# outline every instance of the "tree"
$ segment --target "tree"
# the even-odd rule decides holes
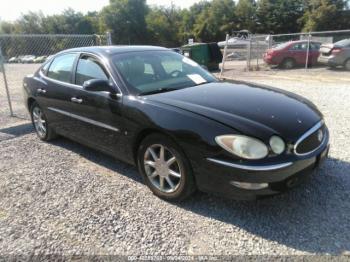
[[[180,35],[181,39],[184,43],[190,38],[195,38],[194,27],[198,18],[201,14],[203,12],[210,7],[210,2],[201,0],[200,2],[194,4],[188,9],[183,9],[181,13],[182,20],[180,28]]]
[[[10,34],[14,32],[15,31],[15,27],[13,23],[5,21],[0,21],[0,33],[3,34]]]
[[[309,0],[307,3],[307,9],[303,16],[302,20],[304,24],[303,31],[314,31],[327,30],[348,29],[350,26],[350,22],[346,19],[344,19],[345,12],[343,11],[346,7],[346,2],[341,0]]]
[[[287,33],[298,32],[301,30],[301,26],[299,22],[298,22],[303,15],[304,11],[304,0],[259,0],[257,3],[257,9],[256,13],[257,19],[257,32],[262,33]]]
[[[257,26],[256,9],[256,4],[255,0],[239,0],[235,9],[235,14],[237,18],[237,28],[240,30],[246,29],[254,33]]]
[[[172,4],[169,8],[161,7],[157,7],[152,9],[148,14],[146,18],[148,32],[149,32],[152,42],[159,45],[170,47],[175,47],[181,45],[180,28],[182,19],[181,15],[181,11]]]
[[[22,15],[14,24],[14,33],[37,34],[39,34],[44,33],[43,24],[43,22],[44,16],[42,12],[29,12],[26,14],[22,14]]]
[[[237,27],[235,27],[236,21],[234,12],[235,10],[235,2],[232,0],[213,0],[208,7],[203,9],[197,19],[193,29],[196,39],[206,42],[215,41],[219,41],[224,39],[226,33],[231,33],[231,31]]]
[[[63,13],[58,15],[48,16],[43,19],[43,27],[46,33],[61,34],[93,34],[98,27],[98,20],[93,16],[97,16],[97,12],[93,13],[88,13],[88,15],[84,15],[80,12],[76,12],[72,9],[67,9],[63,11]]]
[[[102,24],[101,28],[103,31],[108,30],[112,32],[113,40],[114,44],[145,44],[149,43],[149,36],[147,32],[146,17],[149,10],[146,4],[146,0],[110,0],[110,4],[108,6],[104,7],[100,15]]]

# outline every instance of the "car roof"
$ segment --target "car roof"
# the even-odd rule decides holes
[[[154,51],[168,51],[169,49],[163,47],[155,46],[144,46],[138,45],[130,46],[124,45],[126,46],[97,46],[83,47],[68,49],[60,52],[59,54],[65,53],[68,52],[82,52],[98,54],[104,56],[108,57],[112,56],[116,54],[132,52]]]
[[[296,40],[288,42],[291,44],[302,43],[308,42],[308,40],[306,39],[304,40]],[[311,40],[309,41],[312,43],[320,43],[322,42]]]

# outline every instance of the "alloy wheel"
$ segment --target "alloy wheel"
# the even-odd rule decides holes
[[[284,63],[284,68],[287,69],[292,69],[294,66],[294,61],[291,59],[287,59]]]
[[[155,144],[148,147],[144,155],[144,166],[146,173],[147,177],[150,181],[155,188],[164,193],[171,193],[176,191],[179,187],[183,171],[175,155],[166,147],[160,144]]]
[[[33,108],[32,113],[33,122],[35,127],[35,129],[39,137],[43,138],[46,136],[47,132],[47,128],[46,121],[44,117],[43,113],[40,108],[36,106],[36,107]]]

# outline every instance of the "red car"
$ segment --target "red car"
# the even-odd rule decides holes
[[[278,45],[275,47],[267,50],[267,52],[262,56],[265,62],[270,65],[274,65],[279,66],[286,69],[291,69],[298,65],[305,65],[306,61],[308,45],[308,41],[301,40],[299,41],[294,41],[288,42]],[[320,54],[319,50],[322,43],[316,42],[310,42],[309,53],[309,65],[313,65],[317,63],[318,58]]]

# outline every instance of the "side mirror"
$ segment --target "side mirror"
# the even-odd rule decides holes
[[[111,84],[108,80],[96,79],[90,79],[92,80],[85,81],[83,85],[83,88],[88,91],[95,92],[99,92],[103,91],[112,93],[116,93]]]

